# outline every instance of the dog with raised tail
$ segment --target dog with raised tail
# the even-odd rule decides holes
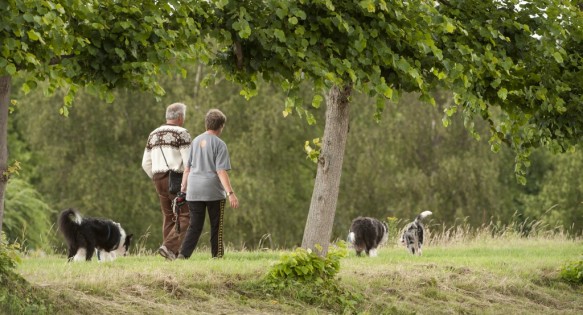
[[[126,235],[126,233],[119,223],[107,219],[83,217],[74,209],[66,209],[61,212],[58,219],[58,223],[59,229],[64,236],[68,246],[68,261],[90,261],[97,249],[97,256],[100,261],[112,261],[118,256],[126,256],[133,234]]]
[[[378,253],[377,248],[388,240],[388,228],[387,224],[377,219],[369,217],[358,217],[352,221],[347,239],[349,243],[351,243],[356,252],[357,256],[361,256],[363,250],[367,256],[376,257]]]
[[[414,221],[408,224],[403,230],[400,240],[401,244],[405,246],[410,253],[414,255],[422,255],[422,247],[424,239],[425,229],[421,221],[428,216],[433,214],[431,211],[423,211],[416,217]]]

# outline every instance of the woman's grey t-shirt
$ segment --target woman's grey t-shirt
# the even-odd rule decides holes
[[[190,170],[188,178],[186,199],[189,201],[212,201],[225,199],[226,195],[217,173],[218,169],[227,171],[231,169],[229,154],[225,142],[215,135],[204,133],[195,138],[192,143],[188,163]]]

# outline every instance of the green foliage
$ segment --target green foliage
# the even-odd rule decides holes
[[[5,209],[7,210],[4,219],[4,226],[3,230],[6,234],[9,241],[14,241],[18,240],[26,250],[43,250],[52,254],[53,250],[51,247],[55,240],[55,230],[52,229],[53,225],[51,217],[57,213],[43,199],[40,193],[30,184],[19,178],[13,178],[10,181],[6,191],[6,200]]]
[[[570,150],[581,139],[581,85],[579,79],[583,59],[580,54],[583,18],[578,7],[570,1],[547,1],[517,6],[514,2],[451,0],[436,6],[433,2],[371,1],[296,1],[277,0],[261,3],[253,1],[222,2],[214,8],[219,24],[225,26],[224,30],[207,30],[223,50],[213,64],[228,72],[228,78],[243,85],[245,89],[255,89],[259,74],[280,86],[287,95],[285,114],[293,112],[293,108],[303,103],[298,90],[304,80],[313,82],[315,93],[312,103],[318,105],[321,91],[332,86],[351,85],[354,89],[377,99],[375,118],[379,120],[386,100],[397,101],[403,92],[416,92],[422,100],[435,106],[434,88],[444,88],[453,92],[455,102],[446,108],[444,123],[449,123],[449,117],[457,112],[470,122],[475,116],[489,123],[490,143],[495,151],[504,143],[514,150],[517,178],[524,183],[532,148],[544,146],[561,153]],[[466,126],[474,134],[472,123]]]
[[[517,152],[517,174],[524,177],[531,148],[543,145],[557,151],[566,151],[578,142],[572,135],[578,133],[568,121],[579,115],[577,109],[581,103],[580,91],[581,85],[575,82],[573,75],[580,72],[581,57],[580,50],[582,17],[579,9],[570,2],[550,1],[540,5],[528,4],[517,8],[511,3],[502,3],[495,1],[454,1],[449,5],[439,5],[438,13],[456,22],[456,30],[439,38],[445,61],[456,56],[470,56],[471,60],[463,65],[445,64],[449,79],[454,79],[450,87],[457,94],[456,104],[462,106],[464,114],[471,116],[478,115],[487,120],[492,126],[490,142],[494,144],[506,143]],[[486,17],[482,15],[485,11],[494,13]],[[492,110],[500,106],[502,113]],[[570,62],[565,62],[564,56],[569,56]],[[554,16],[553,20],[548,20],[549,16]],[[547,15],[547,9],[553,13]]]
[[[20,248],[20,244],[16,243],[8,243],[4,231],[0,236],[0,280],[4,281],[6,277],[10,276],[14,271],[17,265],[21,260],[19,253]]]
[[[310,249],[298,248],[293,252],[282,254],[279,262],[272,266],[266,277],[264,285],[267,292],[284,297],[288,296],[293,299],[316,305],[344,313],[353,313],[358,303],[362,301],[362,296],[355,294],[344,288],[335,278],[340,270],[340,260],[348,255],[346,243],[341,241],[335,246],[330,249],[325,257],[321,257]]]
[[[536,193],[527,195],[523,199],[526,206],[525,214],[529,216],[539,218],[551,224],[563,226],[577,233],[583,226],[583,216],[581,216],[583,209],[583,204],[580,199],[583,194],[583,152],[580,144],[575,151],[551,157],[547,155],[542,157],[545,160],[538,159],[533,167],[541,167],[546,168],[542,182],[538,182],[536,188],[538,189]],[[547,165],[539,165],[546,161]]]
[[[53,314],[54,312],[51,307],[46,301],[46,296],[43,291],[30,285],[25,279],[15,272],[17,265],[21,263],[20,252],[20,245],[17,243],[7,243],[5,235],[3,231],[0,240],[0,310],[9,314]]]
[[[340,269],[340,259],[347,256],[347,247],[345,242],[341,241],[330,250],[325,257],[322,257],[310,249],[298,248],[292,253],[287,254],[283,254],[279,262],[272,267],[268,274],[268,281],[281,286],[288,286],[290,281],[309,282],[323,282],[334,278]]]
[[[51,308],[44,300],[44,292],[32,287],[25,279],[15,272],[16,266],[22,262],[20,255],[20,244],[15,242],[9,244],[3,231],[0,236],[0,310],[9,314],[51,314]]]
[[[7,167],[6,171],[3,172],[3,174],[0,174],[1,177],[8,179],[13,175],[18,175],[20,169],[21,169],[19,161],[14,161],[13,164]]]
[[[286,299],[295,303],[300,302],[326,309],[336,314],[352,314],[357,313],[357,309],[360,308],[364,299],[362,295],[354,292],[347,288],[336,279],[326,280],[327,281],[311,282],[288,280],[288,285],[284,287],[276,286],[269,284],[265,285],[259,289],[263,296],[267,296],[277,298],[285,303]]]
[[[560,273],[560,277],[565,281],[577,284],[583,284],[583,259],[571,262],[562,267]]]
[[[56,4],[49,1],[11,0],[0,8],[0,20],[4,30],[0,36],[0,40],[3,44],[0,54],[0,74],[25,78],[22,88],[26,94],[46,80],[49,84],[43,87],[50,94],[60,87],[67,87],[61,114],[67,115],[75,95],[80,86],[91,86],[102,98],[112,102],[113,96],[108,89],[123,86],[135,86],[162,95],[164,91],[154,77],[160,73],[179,68],[182,62],[193,59],[195,54],[204,55],[204,48],[197,43],[198,25],[190,15],[196,15],[203,18],[207,11],[205,3],[193,6],[166,3],[161,5],[156,1],[142,1],[139,7],[123,1],[62,1]]]
[[[309,141],[306,141],[304,145],[304,151],[306,152],[307,156],[308,159],[315,163],[317,163],[320,154],[321,148],[321,143],[320,138],[317,138],[312,140],[313,146],[313,148]]]
[[[79,102],[72,110],[66,120],[54,110],[60,105],[60,95],[47,100],[38,90],[23,96],[12,120],[16,126],[9,129],[9,135],[21,138],[23,143],[11,142],[11,152],[23,152],[13,156],[24,162],[18,178],[29,180],[53,211],[74,206],[87,215],[114,218],[135,235],[146,236],[143,249],[158,248],[161,237],[159,205],[154,187],[139,166],[146,135],[162,122],[166,104],[182,99],[188,106],[186,126],[193,136],[204,130],[204,115],[208,109],[219,106],[227,115],[230,122],[222,137],[228,143],[233,165],[231,181],[244,202],[241,210],[227,211],[225,217],[225,242],[239,248],[256,248],[264,235],[269,235],[269,248],[274,249],[299,247],[312,192],[315,164],[306,158],[301,139],[314,139],[321,136],[321,125],[311,126],[295,114],[282,119],[281,108],[272,104],[283,104],[285,95],[264,82],[257,97],[246,101],[238,95],[238,87],[224,80],[205,88],[195,85],[197,75],[209,71],[207,67],[193,68],[186,78],[177,75],[159,78],[167,93],[159,103],[149,94],[117,89],[115,104],[108,104],[82,91],[77,95]],[[541,150],[533,151],[527,186],[518,186],[513,176],[513,154],[503,146],[498,154],[491,154],[488,143],[474,140],[464,129],[462,116],[452,116],[452,126],[445,128],[440,124],[443,109],[453,102],[448,92],[435,93],[437,102],[435,107],[420,102],[415,94],[404,94],[398,104],[388,103],[380,123],[372,123],[375,100],[360,94],[353,95],[353,102],[362,106],[353,112],[347,147],[332,239],[345,239],[348,226],[353,218],[363,214],[379,218],[396,217],[408,222],[423,209],[432,210],[431,224],[445,224],[448,228],[462,221],[476,228],[491,221],[509,224],[517,211],[524,218],[543,220],[552,226],[563,225],[578,234],[583,226],[579,198],[583,156],[578,152],[557,156]],[[476,118],[474,128],[479,135],[488,135],[489,124]],[[323,119],[323,109],[309,109],[319,119]],[[51,212],[50,222],[56,222],[56,212]],[[307,98],[311,92],[308,85],[303,91]],[[200,244],[208,243],[204,233]],[[43,101],[47,106],[35,106]]]

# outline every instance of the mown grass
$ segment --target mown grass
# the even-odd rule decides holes
[[[581,241],[561,241],[544,239],[493,240],[474,244],[441,246],[427,249],[422,257],[412,257],[397,251],[383,259],[366,261],[353,258],[346,259],[343,266],[343,274],[350,274],[344,278],[353,286],[370,297],[371,313],[382,312],[382,307],[376,307],[383,304],[397,313],[442,314],[577,314],[583,312],[583,288],[569,285],[559,279],[558,274],[560,267],[570,260],[581,259],[583,248]],[[378,276],[371,285],[369,281],[361,282],[354,277],[359,274],[368,279]]]
[[[475,238],[452,242],[435,237],[430,245],[425,247],[423,256],[411,256],[404,249],[390,244],[379,251],[379,257],[356,257],[353,252],[342,260],[337,283],[354,297],[355,307],[354,313],[367,314],[583,314],[583,287],[562,281],[559,276],[559,269],[570,261],[582,259],[583,243],[580,239],[573,240],[563,237],[541,237],[527,238],[507,237]],[[284,292],[270,292],[261,280],[272,264],[278,261],[282,251],[228,251],[223,259],[210,259],[210,253],[206,250],[194,253],[190,260],[167,262],[161,257],[146,253],[118,259],[111,263],[66,263],[63,256],[26,257],[16,271],[44,295],[50,307],[46,313],[71,314],[317,314],[341,313],[343,309],[319,301],[318,297],[302,298],[310,293],[300,286]]]

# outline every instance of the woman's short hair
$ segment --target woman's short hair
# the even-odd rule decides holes
[[[175,120],[181,117],[184,118],[185,116],[186,109],[186,105],[182,103],[174,103],[170,105],[169,105],[166,110],[166,119],[169,120]]]
[[[207,112],[207,113],[205,117],[205,126],[207,130],[218,130],[224,125],[226,121],[226,117],[220,110],[216,109],[212,109]]]

